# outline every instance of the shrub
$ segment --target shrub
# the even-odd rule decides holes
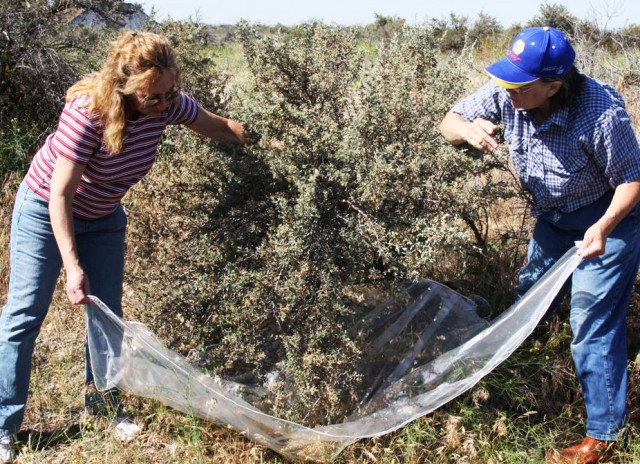
[[[550,26],[559,29],[569,35],[571,35],[575,32],[578,21],[576,17],[563,5],[552,3],[544,3],[540,5],[539,14],[529,21],[526,25],[526,27],[542,26]]]
[[[431,18],[429,27],[435,38],[439,41],[441,51],[445,52],[452,51],[462,51],[469,43],[468,37],[469,31],[469,19],[465,16],[461,16],[451,13],[447,19],[441,19]]]
[[[358,35],[368,42],[373,43],[388,41],[396,35],[402,33],[406,22],[404,19],[396,16],[387,16],[376,13],[374,15],[375,19],[373,23],[367,25],[356,29]]]
[[[497,38],[503,33],[504,29],[496,18],[481,12],[476,20],[474,21],[473,26],[469,31],[469,40],[472,42],[479,42]]]
[[[340,414],[342,404],[356,395],[360,374],[353,369],[362,349],[351,331],[362,307],[357,290],[423,276],[458,278],[479,263],[487,241],[487,205],[492,201],[514,195],[509,183],[494,176],[495,167],[504,168],[504,153],[486,158],[452,148],[440,137],[437,126],[449,107],[461,94],[465,81],[460,62],[437,64],[438,45],[427,28],[406,28],[392,40],[384,41],[373,63],[363,58],[354,31],[313,23],[294,28],[285,35],[261,36],[254,27],[243,23],[238,30],[248,66],[248,78],[230,91],[220,111],[240,120],[262,135],[260,142],[247,150],[206,144],[178,129],[169,132],[162,150],[173,158],[163,156],[154,173],[130,197],[133,264],[128,269],[140,303],[153,309],[146,316],[179,350],[199,349],[201,356],[227,376],[252,371],[259,376],[272,370],[284,371],[297,396],[283,398],[274,406],[284,415],[301,420],[303,412],[316,405],[307,420],[325,420]],[[164,264],[161,268],[147,266],[152,257]],[[214,71],[203,66],[203,75]]]

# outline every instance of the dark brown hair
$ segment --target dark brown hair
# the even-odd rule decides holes
[[[541,78],[541,82],[554,82],[558,81],[562,83],[562,85],[558,91],[551,98],[551,107],[552,111],[556,111],[572,104],[581,88],[585,79],[584,75],[579,72],[574,65],[571,70],[566,75],[561,78]]]

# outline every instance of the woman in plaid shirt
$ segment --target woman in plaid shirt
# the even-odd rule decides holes
[[[628,414],[626,402],[627,382],[626,310],[637,274],[640,257],[640,217],[637,205],[640,198],[640,150],[622,98],[614,88],[579,72],[574,66],[575,52],[563,33],[551,27],[534,27],[523,30],[516,36],[504,58],[486,68],[491,80],[452,108],[441,122],[441,133],[454,145],[466,143],[487,153],[498,146],[494,133],[501,126],[522,185],[532,196],[532,212],[537,220],[528,251],[528,261],[520,272],[517,296],[523,295],[576,241],[580,241],[579,253],[584,259],[572,277],[570,320],[574,338],[571,347],[577,374],[582,386],[587,415],[585,439],[574,446],[547,454],[547,462],[596,463],[610,458],[624,429]]]

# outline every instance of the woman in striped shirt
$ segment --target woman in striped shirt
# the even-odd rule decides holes
[[[15,457],[14,439],[23,419],[27,396],[34,343],[47,312],[61,267],[65,268],[67,297],[73,305],[91,304],[88,294],[96,295],[118,315],[122,314],[121,306],[126,218],[120,201],[128,190],[146,175],[155,161],[158,145],[165,127],[170,124],[181,124],[211,139],[243,145],[246,141],[242,124],[208,112],[180,91],[180,75],[171,47],[165,38],[152,33],[125,32],[111,45],[106,62],[100,70],[80,80],[69,89],[57,129],[47,139],[35,156],[17,195],[11,227],[10,276],[8,299],[0,318],[0,462],[11,462]],[[137,432],[137,426],[117,414],[116,429],[124,440]],[[87,385],[93,381],[90,366],[87,361]]]

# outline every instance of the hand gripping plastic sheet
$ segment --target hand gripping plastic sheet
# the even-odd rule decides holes
[[[380,304],[362,319],[360,331],[368,335],[366,355],[356,368],[366,381],[360,403],[351,405],[351,413],[340,422],[327,425],[305,426],[270,415],[265,398],[270,392],[263,386],[249,386],[210,376],[190,365],[183,356],[169,350],[141,323],[122,321],[95,297],[95,305],[87,307],[88,342],[97,389],[103,390],[115,387],[132,394],[155,399],[175,409],[234,428],[249,438],[295,461],[330,462],[348,445],[362,438],[386,434],[434,410],[469,389],[510,355],[532,332],[569,276],[581,261],[574,246],[518,302],[490,323],[478,316],[473,302],[441,284],[428,280],[419,281],[406,286],[400,293]]]

